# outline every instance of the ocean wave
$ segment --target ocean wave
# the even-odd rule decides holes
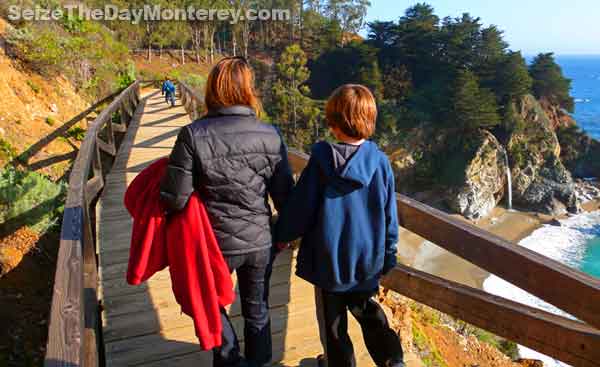
[[[533,232],[530,236],[522,240],[519,245],[575,268],[580,268],[586,254],[586,245],[592,239],[600,236],[600,211],[595,212],[586,213],[560,221],[561,226],[546,225]],[[553,306],[494,275],[490,275],[484,282],[484,288],[487,292],[556,314],[568,317],[574,318]],[[522,346],[518,346],[521,357],[542,360],[545,366],[556,367],[565,367],[569,365]]]
[[[588,103],[592,102],[592,100],[588,98],[575,98],[574,101],[576,103]]]

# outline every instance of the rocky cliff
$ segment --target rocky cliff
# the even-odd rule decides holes
[[[573,118],[569,113],[562,108],[553,104],[546,100],[543,99],[539,101],[541,106],[549,120],[551,128],[554,130],[558,129],[577,125],[576,121]]]
[[[468,163],[465,170],[464,181],[461,185],[450,187],[445,198],[448,205],[451,209],[471,219],[476,219],[488,215],[504,196],[507,182],[506,150],[492,134],[486,131],[480,131],[478,137],[478,147],[475,154]]]
[[[494,135],[489,132],[482,130],[463,136],[461,131],[450,129],[436,129],[429,126],[410,130],[399,145],[402,147],[394,150],[389,155],[396,173],[397,190],[412,196],[431,205],[445,207],[471,219],[476,219],[487,215],[504,197],[506,184],[506,152]]]
[[[552,123],[541,104],[533,96],[529,95],[521,99],[517,118],[522,119],[522,128],[513,132],[508,141],[507,148],[510,159],[513,182],[515,204],[523,208],[548,214],[559,215],[568,212],[578,212],[578,204],[575,192],[575,186],[571,174],[566,168],[560,159],[561,149],[558,139],[553,129]]]
[[[561,157],[564,153],[556,133],[573,126],[572,120],[564,111],[538,101],[532,95],[526,95],[514,106],[516,127],[511,133],[499,133],[500,139],[490,132],[483,130],[467,133],[455,129],[424,126],[410,130],[396,143],[398,147],[388,152],[395,170],[398,191],[411,195],[432,205],[443,206],[470,219],[475,219],[485,216],[506,196],[508,187],[506,157],[508,157],[511,172],[514,204],[518,208],[556,215],[579,211],[579,206],[572,174],[563,163]],[[582,137],[577,137],[577,142],[587,147],[585,152],[575,156],[568,164],[582,172],[600,176],[600,159],[592,157],[600,157],[600,143],[592,141],[584,142]]]

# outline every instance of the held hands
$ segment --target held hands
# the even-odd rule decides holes
[[[278,251],[281,251],[286,250],[291,248],[291,244],[289,243],[285,243],[281,242],[283,243],[278,243],[275,245]]]

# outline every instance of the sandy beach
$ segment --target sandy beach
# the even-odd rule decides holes
[[[482,289],[484,280],[489,276],[488,272],[416,235],[402,228],[400,235],[399,244],[399,260],[405,264],[446,279],[452,280],[475,288]],[[490,215],[476,222],[471,223],[509,241],[517,243],[541,226],[557,218],[537,213],[508,210],[502,207],[496,207]],[[591,211],[600,210],[600,201],[592,201],[582,205],[584,211]],[[453,215],[456,219],[467,220],[460,216]]]

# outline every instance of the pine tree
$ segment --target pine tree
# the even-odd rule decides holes
[[[561,67],[555,61],[553,53],[540,53],[533,61],[529,68],[529,72],[533,80],[533,92],[537,98],[543,98],[566,109],[571,113],[574,109],[574,99],[570,96],[571,80],[564,77]]]
[[[307,131],[311,131],[315,124],[320,113],[314,102],[306,96],[311,93],[309,87],[303,84],[310,76],[309,70],[306,66],[307,58],[305,53],[297,43],[287,47],[281,56],[277,66],[277,79],[273,87],[273,94],[275,115],[274,118],[285,122],[284,131],[292,145],[303,146],[310,137],[303,136]],[[302,129],[299,129],[299,123],[302,123]]]
[[[532,79],[529,75],[525,61],[520,52],[510,52],[505,58],[498,68],[496,85],[497,85],[498,94],[502,97],[503,103],[508,103],[513,100],[517,99],[528,93],[530,93],[532,85]]]
[[[454,92],[451,101],[451,120],[458,126],[466,131],[473,130],[480,128],[489,128],[500,124],[500,118],[497,112],[497,107],[494,94],[490,90],[480,88],[478,81],[475,75],[469,71],[463,70],[458,72],[454,85]]]

